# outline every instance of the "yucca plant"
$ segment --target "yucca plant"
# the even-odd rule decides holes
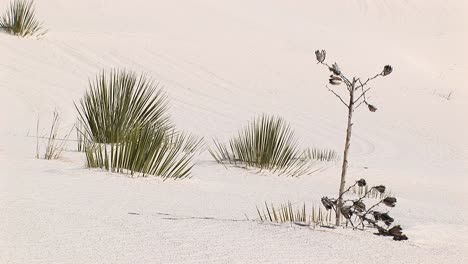
[[[304,155],[304,158],[319,161],[336,161],[340,158],[339,157],[336,151],[331,149],[326,149],[310,148],[305,151],[303,155]]]
[[[35,10],[34,1],[30,0],[15,0],[11,2],[6,12],[0,19],[0,28],[6,32],[10,34],[22,37],[31,36],[37,36],[42,35],[46,33],[42,27],[42,23],[38,21],[36,17]]]
[[[284,204],[280,204],[279,206],[269,205],[265,202],[263,210],[260,210],[257,206],[257,211],[259,218],[260,222],[269,222],[282,224],[285,223],[292,223],[301,225],[310,226],[314,227],[318,225],[321,226],[330,226],[334,221],[334,215],[329,211],[319,205],[313,205],[310,209],[306,207],[305,203],[300,206],[295,206],[289,201]]]
[[[178,132],[168,132],[156,129],[152,127],[146,126],[147,127],[137,128],[122,139],[120,143],[112,143],[108,144],[98,143],[90,143],[85,146],[85,151],[87,159],[88,167],[95,167],[104,168],[112,172],[136,174],[141,176],[154,175],[160,176],[164,179],[172,178],[177,179],[188,177],[193,166],[192,161],[197,150],[202,141],[193,136]]]
[[[384,77],[390,75],[393,71],[393,67],[389,65],[385,65],[381,71],[372,77],[370,77],[365,81],[359,77],[352,77],[344,73],[336,62],[331,65],[325,62],[326,58],[326,50],[316,50],[315,54],[316,54],[317,63],[323,65],[332,73],[328,80],[329,84],[339,88],[345,88],[341,91],[347,96],[342,96],[340,91],[336,93],[335,89],[326,86],[329,91],[340,100],[342,104],[346,107],[348,114],[346,132],[340,181],[338,196],[338,201],[336,213],[336,226],[340,226],[341,217],[340,216],[343,205],[343,201],[341,197],[345,187],[349,156],[349,152],[351,144],[353,121],[353,114],[361,105],[365,105],[370,112],[376,112],[378,108],[374,105],[369,103],[368,100],[367,93],[374,87],[369,87],[370,82],[380,77]]]
[[[172,128],[167,111],[167,96],[155,81],[149,79],[144,75],[139,76],[133,72],[115,69],[108,72],[103,72],[97,76],[94,82],[89,81],[89,89],[81,100],[79,106],[75,104],[84,127],[84,131],[89,135],[91,140],[98,143],[117,143],[129,133],[139,127],[149,126],[161,131],[167,131]]]
[[[324,207],[329,211],[335,211],[335,216],[337,209],[341,211],[340,217],[343,217],[347,220],[346,225],[350,224],[354,229],[358,229],[360,226],[363,231],[368,223],[368,227],[376,228],[378,232],[377,235],[388,236],[392,236],[395,241],[408,240],[408,237],[402,233],[402,229],[400,225],[394,225],[395,219],[389,215],[388,211],[384,212],[378,208],[382,205],[391,208],[396,207],[397,200],[394,196],[385,195],[369,203],[368,198],[374,190],[382,194],[386,193],[386,187],[382,185],[373,186],[357,198],[349,199],[344,199],[344,196],[348,194],[356,187],[366,187],[367,183],[365,179],[360,179],[351,185],[337,198],[322,197],[321,201]],[[338,204],[340,199],[344,201],[343,206],[339,208]]]
[[[196,151],[201,144],[202,140],[190,135],[176,131],[170,121],[167,112],[167,97],[157,84],[143,75],[137,76],[135,73],[123,70],[114,70],[100,73],[94,82],[90,82],[90,88],[78,105],[75,105],[79,113],[80,130],[77,135],[82,140],[78,147],[84,145],[88,168],[103,168],[112,172],[125,173],[142,176],[153,175],[166,179],[170,178],[177,179],[188,177],[193,166],[192,162]]]
[[[258,168],[264,170],[297,176],[311,172],[312,163],[301,158],[302,152],[298,146],[298,142],[289,124],[283,118],[272,116],[262,115],[238,132],[238,135],[230,140],[228,146],[214,139],[214,149],[209,149],[210,154],[219,163],[226,163],[241,166]]]

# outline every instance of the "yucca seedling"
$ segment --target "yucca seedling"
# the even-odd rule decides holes
[[[330,211],[322,210],[321,206],[313,205],[309,214],[305,203],[299,207],[294,207],[292,203],[288,201],[288,202],[277,207],[276,208],[273,204],[269,205],[265,202],[264,209],[260,210],[257,206],[257,211],[259,218],[260,222],[269,222],[282,224],[285,223],[292,223],[301,225],[312,226],[314,227],[318,225],[323,226],[328,226],[333,223],[334,219],[334,215]]]
[[[331,149],[323,149],[311,148],[306,150],[303,154],[304,158],[317,161],[336,161],[340,158],[339,157],[336,151]]]
[[[39,135],[39,118],[37,122],[36,133],[36,158],[41,158],[49,160],[55,159],[59,159],[73,130],[74,126],[63,138],[59,138],[58,134],[59,128],[60,118],[59,113],[55,111],[53,114],[52,122],[47,136],[43,137],[47,140],[45,146],[45,151],[43,155],[40,154],[39,141],[40,136]]]
[[[215,149],[209,149],[210,154],[219,163],[224,164],[226,163],[239,166],[259,168],[260,171],[265,170],[271,171],[275,173],[297,176],[312,172],[313,162],[301,158],[302,152],[298,146],[298,142],[293,131],[285,120],[279,117],[262,115],[238,132],[237,136],[231,139],[227,145],[213,139]]]
[[[11,2],[6,12],[0,19],[0,29],[1,29],[10,34],[22,37],[31,36],[38,36],[43,35],[47,32],[42,29],[42,23],[37,20],[35,12],[34,0],[15,0]]]
[[[95,80],[89,82],[89,89],[79,104],[75,106],[78,111],[80,119],[84,126],[84,131],[94,142],[101,143],[117,143],[129,133],[139,127],[150,126],[162,132],[172,129],[167,112],[167,107],[168,103],[166,95],[156,82],[148,78],[144,75],[138,75],[130,71],[113,69],[109,72],[103,72],[97,76]]]

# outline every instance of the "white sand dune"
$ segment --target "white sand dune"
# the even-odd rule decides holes
[[[172,1],[124,0],[36,0],[37,12],[50,32],[41,39],[22,39],[0,33],[0,215],[0,263],[463,263],[468,262],[467,183],[468,168],[467,77],[468,5],[466,1],[402,0],[309,1],[303,0]],[[315,63],[314,49],[327,49],[329,61],[338,61],[346,73],[367,77],[379,72],[386,63],[395,66],[394,74],[375,81],[371,100],[380,109],[375,113],[357,111],[351,153],[349,181],[364,177],[371,183],[387,185],[397,196],[399,203],[392,213],[411,239],[402,243],[363,232],[269,225],[247,220],[256,218],[255,206],[265,202],[317,203],[322,195],[335,195],[340,164],[332,165],[322,172],[298,178],[254,174],[248,171],[220,166],[205,151],[198,159],[191,180],[163,182],[154,178],[134,178],[85,168],[83,154],[68,150],[58,161],[36,160],[34,136],[38,117],[44,130],[55,108],[61,113],[63,133],[71,128],[77,116],[73,103],[80,99],[87,87],[88,80],[101,70],[122,67],[145,73],[162,82],[171,99],[171,112],[178,127],[206,138],[226,139],[255,115],[263,113],[278,114],[290,121],[301,140],[301,145],[343,149],[346,110],[325,88],[329,72]],[[0,0],[0,10],[5,10],[9,1]],[[442,97],[452,92],[451,101]]]

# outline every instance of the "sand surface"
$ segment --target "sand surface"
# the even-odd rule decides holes
[[[36,0],[37,13],[49,31],[42,39],[23,39],[0,33],[0,263],[468,263],[467,183],[468,167],[468,92],[466,83],[468,54],[468,5],[465,1],[409,0],[290,1],[268,0],[204,1],[108,0]],[[84,156],[72,143],[59,161],[35,160],[37,119],[44,135],[55,109],[61,114],[61,133],[67,133],[78,117],[74,106],[88,87],[88,80],[101,70],[119,67],[146,73],[162,83],[170,98],[170,113],[179,128],[205,138],[209,147],[212,138],[226,140],[253,117],[263,113],[280,115],[291,123],[303,147],[333,148],[341,153],[345,137],[346,109],[325,87],[329,72],[315,62],[315,49],[327,49],[329,62],[337,61],[346,73],[364,78],[372,76],[388,64],[395,66],[392,75],[374,81],[370,100],[380,109],[374,114],[362,109],[356,112],[350,163],[349,182],[365,177],[370,184],[385,184],[398,197],[398,206],[391,212],[411,239],[400,243],[365,232],[258,223],[255,206],[266,202],[318,203],[323,195],[334,196],[339,182],[340,163],[326,164],[321,172],[298,178],[292,178],[225,167],[215,163],[205,150],[197,159],[192,178],[182,181],[162,181],[157,178],[135,178],[85,168]],[[0,10],[6,10],[8,1],[0,0]],[[452,92],[451,100],[443,98]]]

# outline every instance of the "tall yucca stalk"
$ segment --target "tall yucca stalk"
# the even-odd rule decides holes
[[[135,73],[123,70],[112,70],[109,72],[103,72],[97,76],[94,82],[89,81],[89,89],[81,100],[79,106],[75,105],[79,113],[80,118],[84,124],[84,128],[92,140],[99,143],[116,143],[130,132],[139,127],[149,126],[162,131],[171,129],[168,115],[166,114],[167,108],[167,98],[162,89],[159,89],[158,84],[143,75],[137,76]]]
[[[265,170],[298,176],[309,172],[311,164],[300,158],[302,152],[299,148],[294,133],[283,118],[272,116],[263,115],[256,119],[246,127],[239,131],[237,136],[231,139],[228,146],[214,139],[215,150],[209,150],[214,159],[219,163],[227,163],[237,165],[244,165],[250,167],[255,167]]]
[[[346,183],[346,178],[348,166],[349,151],[351,144],[353,121],[353,113],[362,105],[366,105],[370,112],[376,112],[378,108],[368,102],[367,93],[373,88],[368,86],[369,83],[379,77],[387,76],[392,73],[393,67],[389,65],[385,65],[382,70],[382,71],[364,81],[359,77],[352,77],[352,78],[343,72],[336,62],[331,65],[325,62],[326,58],[326,50],[318,50],[314,53],[316,54],[317,63],[327,67],[332,74],[329,78],[329,84],[335,86],[346,85],[342,91],[346,96],[343,96],[336,92],[335,89],[327,87],[327,88],[333,95],[337,97],[346,108],[348,113],[343,159],[337,204],[336,217],[336,224],[338,227],[341,223],[341,215],[344,203],[342,196]]]
[[[5,14],[0,18],[0,28],[6,32],[13,35],[24,37],[29,36],[40,35],[45,34],[45,31],[42,31],[42,23],[36,19],[34,1],[22,0],[15,0],[10,3],[9,7]]]

